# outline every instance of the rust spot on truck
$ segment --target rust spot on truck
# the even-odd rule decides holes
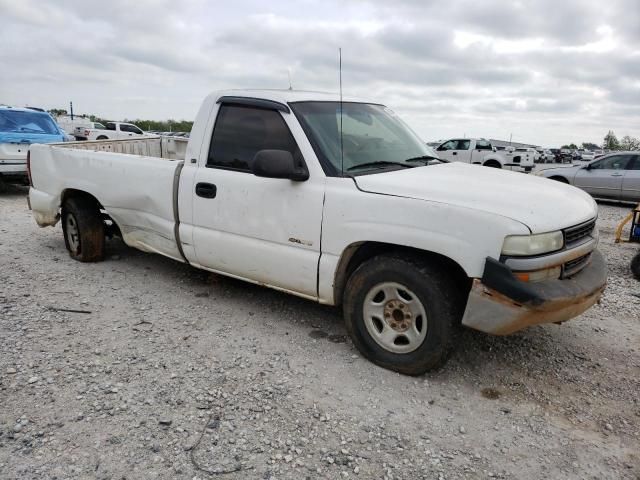
[[[562,297],[534,305],[517,303],[500,293],[483,285],[480,281],[476,279],[471,290],[468,308],[463,323],[468,326],[495,335],[507,335],[531,326],[546,323],[559,323],[573,318],[581,314],[597,302],[605,289],[605,285],[595,291],[580,296]]]

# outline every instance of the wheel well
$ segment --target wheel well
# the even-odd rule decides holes
[[[415,248],[380,242],[361,242],[348,246],[343,253],[337,268],[334,281],[334,301],[336,305],[342,304],[344,289],[349,278],[356,268],[366,261],[376,256],[391,253],[400,253],[424,260],[442,267],[453,274],[457,285],[466,291],[470,290],[471,284],[471,280],[463,269],[458,263],[443,255],[433,252]]]
[[[68,199],[72,198],[81,200],[84,202],[90,202],[92,203],[102,210],[103,208],[100,202],[92,195],[84,191],[75,189],[67,189],[63,191],[61,198],[61,207]]]
[[[103,135],[101,135],[96,138],[97,140],[101,140],[108,139],[108,137]]]
[[[500,162],[496,160],[492,159],[488,160],[482,165],[490,167],[496,167],[501,168],[502,166]]]
[[[550,178],[550,179],[564,183],[568,184],[569,183],[567,179],[565,177],[559,176],[553,176],[548,178]]]

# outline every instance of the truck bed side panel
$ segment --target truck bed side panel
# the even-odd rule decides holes
[[[128,245],[144,251],[156,252],[182,261],[174,236],[173,186],[175,170],[180,163],[149,157],[37,145],[31,149],[31,168],[34,187],[30,190],[30,198],[36,221],[42,226],[56,223],[63,193],[69,189],[81,190],[94,196],[120,228],[124,240]]]

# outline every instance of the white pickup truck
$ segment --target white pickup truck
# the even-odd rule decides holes
[[[461,162],[497,168],[501,168],[529,173],[533,169],[534,163],[534,159],[527,156],[512,152],[506,151],[496,152],[493,147],[490,141],[483,139],[465,138],[463,139],[451,139],[441,143],[436,149],[439,157],[454,162]]]
[[[121,122],[105,122],[104,129],[98,128],[88,128],[84,130],[84,136],[88,141],[99,140],[115,140],[128,139],[132,137],[151,136],[134,124]]]
[[[590,195],[560,182],[458,163],[434,163],[425,145],[392,111],[377,103],[352,100],[341,103],[336,95],[290,91],[231,91],[210,94],[200,108],[182,161],[173,161],[159,139],[32,146],[30,153],[30,204],[38,226],[52,226],[61,220],[66,246],[72,258],[89,263],[104,258],[106,230],[114,230],[131,247],[158,253],[193,266],[295,294],[323,304],[342,306],[346,325],[356,347],[373,363],[414,376],[441,365],[455,344],[460,324],[494,334],[508,334],[534,324],[563,322],[582,313],[599,299],[606,283],[606,267],[597,247],[596,205]],[[127,153],[129,142],[152,145],[143,152]],[[518,198],[518,202],[505,202],[504,198]]]

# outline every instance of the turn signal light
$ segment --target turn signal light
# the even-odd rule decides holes
[[[519,280],[525,282],[530,282],[530,283],[543,281],[548,280],[559,279],[561,272],[561,266],[553,267],[552,268],[533,271],[525,272],[514,272],[513,275]]]

